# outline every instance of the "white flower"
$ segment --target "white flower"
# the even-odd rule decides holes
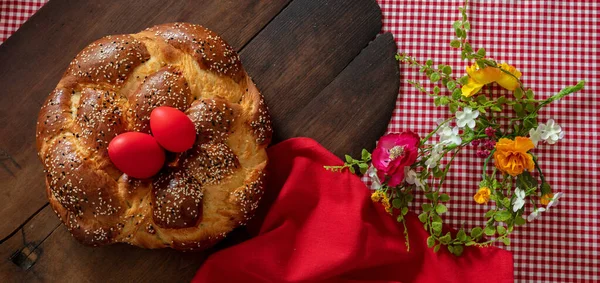
[[[474,128],[476,123],[475,120],[479,115],[479,111],[474,111],[470,108],[465,106],[464,111],[457,111],[456,114],[457,123],[458,127],[463,128],[466,124],[469,128],[473,129]]]
[[[513,204],[513,212],[515,212],[522,208],[524,206],[525,202],[525,192],[517,187],[515,190],[515,195],[516,197]]]
[[[564,132],[562,132],[562,129],[558,124],[557,125],[553,119],[549,119],[546,124],[542,133],[541,134],[541,138],[547,142],[549,144],[555,144],[558,140],[563,138],[564,136]]]
[[[527,221],[532,222],[532,221],[537,219],[542,215],[540,215],[541,213],[546,211],[546,209],[544,208],[537,208],[528,216],[527,217]]]
[[[541,137],[542,131],[541,126],[543,126],[543,124],[541,124],[535,129],[533,129],[533,128],[529,130],[529,137],[532,142],[533,142],[534,146],[537,146],[538,143],[541,139],[542,141]]]
[[[436,144],[432,149],[429,156],[425,162],[425,164],[429,170],[430,169],[436,167],[443,156],[443,144]]]
[[[440,143],[445,144],[453,144],[460,145],[462,141],[461,137],[459,135],[459,128],[455,127],[451,129],[448,125],[442,125],[438,131],[438,135],[440,136]]]
[[[564,132],[562,132],[562,128],[557,124],[555,122],[553,119],[549,119],[546,124],[540,123],[536,129],[530,129],[529,134],[531,139],[535,146],[537,146],[538,142],[542,140],[547,142],[549,144],[555,144],[556,142],[564,137]]]
[[[379,190],[382,187],[381,182],[377,174],[377,172],[376,168],[371,165],[367,171],[366,174],[369,178],[371,180],[372,186],[371,184],[371,189],[375,190]]]
[[[558,200],[565,194],[561,192],[558,193],[556,193],[552,199],[548,204],[547,207],[548,209],[553,206],[556,206],[558,204]]]
[[[410,170],[408,166],[406,167],[405,168],[405,179],[407,183],[416,185],[419,188],[423,188],[424,186],[423,182],[422,181],[414,170]]]

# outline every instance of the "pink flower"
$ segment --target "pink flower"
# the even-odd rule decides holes
[[[495,137],[496,130],[494,129],[495,128],[489,127],[485,129],[485,132],[487,136],[491,138]]]
[[[407,132],[399,134],[397,133],[386,135],[380,138],[376,148],[373,152],[372,157],[372,164],[377,170],[378,175],[381,180],[385,180],[385,176],[389,177],[388,185],[394,187],[400,184],[404,179],[404,167],[412,165],[416,160],[418,152],[418,147],[420,140],[419,136],[411,132]]]

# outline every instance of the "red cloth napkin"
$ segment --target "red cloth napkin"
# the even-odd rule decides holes
[[[457,257],[442,249],[437,255],[426,244],[427,233],[415,215],[410,213],[407,218],[411,249],[407,253],[402,226],[382,209],[381,205],[372,203],[369,191],[359,178],[349,173],[335,173],[324,170],[323,165],[337,165],[343,162],[312,139],[297,138],[288,140],[269,148],[268,180],[266,194],[253,223],[249,224],[248,229],[257,231],[254,237],[242,243],[215,253],[209,257],[197,273],[192,282],[513,282],[513,261],[511,253],[502,249],[467,247],[461,257]]]

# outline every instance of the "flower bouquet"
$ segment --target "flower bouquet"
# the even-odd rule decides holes
[[[404,225],[409,203],[414,199],[415,190],[422,190],[428,202],[421,204],[422,212],[418,217],[430,235],[426,243],[437,252],[443,245],[454,255],[461,255],[465,246],[484,246],[500,240],[505,246],[510,244],[509,236],[515,228],[535,219],[555,206],[563,192],[554,192],[544,176],[534,152],[535,148],[546,144],[553,145],[564,137],[561,127],[552,118],[542,123],[538,121],[538,112],[545,106],[583,88],[584,81],[568,87],[545,99],[536,99],[533,90],[524,87],[520,80],[522,73],[513,66],[487,57],[485,49],[474,50],[466,38],[470,27],[465,7],[460,7],[461,19],[452,24],[457,37],[449,44],[460,51],[462,59],[471,62],[464,76],[455,79],[451,66],[441,64],[435,66],[431,59],[423,63],[405,54],[397,54],[396,59],[401,62],[418,68],[434,86],[430,91],[416,81],[407,81],[421,92],[432,97],[435,105],[446,107],[454,115],[450,118],[438,121],[434,130],[422,138],[411,132],[393,133],[382,136],[372,154],[364,149],[359,160],[347,155],[345,164],[341,166],[325,166],[329,171],[347,171],[367,175],[376,190],[372,195],[373,201],[381,204]],[[482,159],[482,172],[480,184],[474,184],[474,202],[491,208],[485,213],[486,225],[468,230],[461,228],[456,232],[444,232],[442,215],[448,211],[446,204],[450,199],[450,195],[441,191],[451,165],[458,153],[469,145],[477,148],[476,155]],[[495,97],[485,90],[495,84],[513,93],[510,97],[504,96]],[[526,211],[525,202],[533,204],[533,211]],[[408,233],[405,228],[406,243],[409,248]]]

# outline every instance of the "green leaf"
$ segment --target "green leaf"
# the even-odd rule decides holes
[[[519,87],[517,87],[514,91],[513,93],[514,97],[518,99],[522,99],[523,95],[523,92],[521,88]]]
[[[443,236],[439,238],[439,241],[442,243],[447,245],[451,240],[451,236],[449,231],[448,233],[447,233]]]
[[[525,94],[528,99],[532,99],[534,98],[534,94],[532,90],[530,89],[528,89]]]
[[[505,237],[506,238],[502,238],[502,243],[503,241],[504,245],[509,246],[510,244],[510,239]]]
[[[353,158],[349,155],[346,154],[345,157],[346,162],[349,163],[353,163]]]
[[[487,226],[486,228],[485,226],[484,233],[489,236],[493,236],[496,232],[496,231],[497,230],[492,227]]]
[[[442,204],[438,204],[436,207],[436,211],[438,214],[442,214],[446,212],[447,212],[447,208],[446,206]]]
[[[454,249],[453,246],[449,245],[447,245],[447,248],[449,252],[453,254],[454,253]]]
[[[456,87],[456,83],[453,81],[449,81],[446,85],[449,90],[454,90]]]
[[[406,215],[408,212],[408,207],[403,207],[401,211],[402,216],[403,215]]]
[[[440,167],[434,167],[432,170],[433,175],[435,178],[439,178],[439,177],[443,176],[443,171],[438,168]]]
[[[427,66],[431,67],[433,65],[433,61],[430,59],[429,58],[426,62],[426,66]]]
[[[462,26],[462,22],[460,21],[455,21],[453,24],[453,28],[456,29],[460,28]]]
[[[422,208],[424,212],[428,212],[432,210],[432,205],[428,203],[424,203],[423,205],[422,203]]]
[[[515,103],[513,106],[513,110],[518,114],[523,112],[523,106],[519,103]]]
[[[463,31],[459,28],[455,28],[455,33],[456,37],[461,38],[463,38]]]
[[[464,231],[464,229],[460,229],[457,234],[456,236],[457,238],[458,239],[463,242],[465,241],[467,237]]]
[[[503,226],[498,226],[496,227],[499,235],[501,235],[501,236],[506,234],[506,232],[507,232],[505,227]]]
[[[468,83],[469,77],[468,75],[462,77],[458,80],[459,84],[464,85],[466,85]]]
[[[518,175],[517,180],[517,184],[521,189],[526,190],[530,188],[537,188],[538,183],[537,179],[532,176],[528,171],[524,171],[522,174]]]
[[[454,246],[454,254],[457,256],[463,255],[462,254],[464,250],[464,247],[461,245],[458,245]]]
[[[441,245],[436,245],[434,248],[434,252],[437,253],[440,249]]]
[[[434,106],[436,106],[436,107],[441,105],[441,97],[435,97],[434,100]]]
[[[507,100],[505,96],[501,96],[496,100],[496,104],[499,105],[506,103]]]
[[[461,43],[460,42],[459,40],[453,40],[450,42],[450,46],[453,48],[460,48]]]
[[[433,200],[434,199],[433,194],[434,193],[429,193],[425,194],[425,197],[430,200]]]
[[[482,95],[477,96],[475,100],[479,103],[481,104],[485,104],[483,103],[487,102],[487,97],[485,95],[481,94]]]
[[[519,216],[518,215],[515,219],[515,224],[519,226],[521,226],[525,224],[526,222],[526,221],[523,217]]]
[[[478,238],[482,235],[483,231],[480,227],[474,227],[471,231],[470,235],[473,239],[477,239]]]
[[[397,209],[399,209],[402,205],[402,201],[400,199],[396,198],[394,200],[393,198],[392,205],[393,207]]]
[[[462,92],[461,88],[455,88],[452,93],[452,98],[456,100],[460,99],[462,96]]]
[[[477,52],[478,55],[482,57],[485,57],[486,55],[486,50],[484,48],[480,48]]]
[[[431,225],[432,228],[435,234],[438,235],[441,233],[442,227],[442,223],[438,222],[433,222]]]
[[[404,216],[402,215],[398,215],[396,220],[398,221],[396,222],[403,222],[404,220]]]
[[[450,200],[450,199],[449,195],[448,195],[444,193],[442,193],[441,195],[440,193],[439,200],[442,202],[446,202]]]
[[[436,82],[440,80],[440,76],[439,74],[434,72],[434,73],[431,74],[430,78],[431,82],[435,83]]]
[[[464,22],[463,26],[466,31],[467,29],[467,31],[471,29],[470,24],[469,22]]]
[[[500,211],[495,214],[494,219],[497,221],[503,222],[509,220],[512,216],[510,212],[506,210],[502,210],[504,211]]]
[[[458,107],[456,103],[450,103],[449,106],[449,110],[451,113],[455,113],[458,109]]]
[[[427,221],[428,215],[426,212],[424,212],[420,214],[419,215],[418,217],[421,222],[424,223]]]
[[[349,171],[353,174],[356,174],[356,171],[354,167],[353,166],[349,166],[351,167],[348,167]]]
[[[362,149],[361,156],[362,160],[365,161],[371,158],[371,154],[365,149]]]
[[[502,110],[500,107],[496,106],[491,106],[490,109],[495,112],[501,112]]]
[[[440,88],[437,86],[436,85],[433,89],[433,93],[435,94],[439,94],[440,92]]]
[[[464,48],[466,52],[471,53],[473,52],[473,50],[471,46],[467,41],[464,45]],[[462,33],[465,35],[467,34]]]
[[[525,107],[525,110],[530,113],[534,112],[536,108],[534,103],[530,103],[532,102],[528,103],[527,103]]]
[[[450,75],[452,72],[452,68],[449,66],[445,66],[442,68],[442,72],[447,75]]]
[[[360,172],[360,173],[364,175],[368,169],[368,164],[364,163],[360,163],[358,164]]]
[[[487,211],[484,217],[487,218],[491,218],[496,212],[496,211],[492,209],[493,210],[489,210],[488,213]]]
[[[472,241],[467,242],[465,245],[468,246],[472,246],[476,244],[476,242]]]
[[[435,238],[433,236],[429,236],[427,239],[427,246],[430,248],[434,246],[436,241],[435,242]]]

